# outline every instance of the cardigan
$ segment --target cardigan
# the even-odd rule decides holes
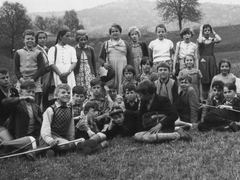
[[[105,62],[106,64],[106,45],[105,45],[107,41],[103,42],[105,43],[102,43],[99,54],[98,59],[98,61],[102,67]],[[130,45],[124,40],[123,40],[126,46],[127,53],[126,54],[127,64],[134,66],[134,62],[132,57],[132,53]]]
[[[85,48],[80,48],[77,44],[75,47],[76,50],[77,60],[76,68],[75,66],[74,73],[75,75],[79,74],[80,63],[81,59],[81,55],[83,51],[84,51],[88,59],[88,63],[90,67],[91,71],[91,73],[95,75],[95,76],[97,75],[96,68],[96,62],[95,53],[93,47],[87,45],[87,47]]]

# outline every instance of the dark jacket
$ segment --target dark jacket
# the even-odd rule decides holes
[[[147,130],[149,129],[144,129],[142,123],[142,117],[145,113],[150,112],[158,112],[166,115],[166,117],[165,119],[161,121],[162,127],[162,131],[165,132],[173,132],[175,127],[174,122],[177,120],[178,116],[177,112],[176,111],[170,101],[167,97],[160,96],[156,94],[155,93],[153,101],[149,110],[147,108],[147,104],[144,102],[139,102],[141,103],[140,106],[138,119],[139,125],[139,131]]]
[[[78,46],[75,47],[76,51],[77,59],[78,60],[76,66],[74,70],[74,74],[76,75],[79,74],[80,63],[81,57],[82,52],[84,51],[87,56],[88,60],[88,63],[90,67],[91,71],[91,73],[95,75],[95,76],[97,75],[96,70],[96,62],[95,53],[93,47],[89,46],[85,47],[87,48],[82,48]]]
[[[143,56],[144,58],[145,56],[149,57],[149,53],[148,48],[146,44],[147,43],[141,42],[139,42],[140,45],[142,50]]]

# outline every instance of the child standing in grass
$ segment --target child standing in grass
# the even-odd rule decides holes
[[[40,78],[44,71],[44,67],[45,67],[42,53],[38,50],[34,48],[35,38],[35,34],[33,30],[27,29],[23,34],[24,48],[22,49],[17,50],[15,54],[14,59],[15,74],[17,78],[17,83],[16,87],[19,91],[22,83],[27,80],[31,80],[31,81],[35,82],[36,86],[35,99],[36,103],[40,105],[40,96],[42,91],[41,86],[41,82]]]
[[[221,81],[225,84],[227,83],[231,83],[235,84],[236,80],[236,77],[231,73],[230,72],[231,68],[231,64],[229,60],[225,59],[224,59],[219,62],[219,70],[220,74],[214,76],[212,80],[212,83],[211,84],[213,84],[213,82],[217,81]]]
[[[193,35],[193,30],[190,28],[184,28],[180,33],[180,37],[184,40],[179,42],[176,45],[176,51],[174,56],[173,69],[173,74],[177,76],[179,72],[176,72],[175,66],[176,68],[176,63],[179,63],[179,67],[178,71],[180,71],[186,67],[185,65],[184,58],[187,56],[185,55],[191,54],[195,59],[194,65],[198,70],[198,61],[197,46],[195,43],[191,42],[191,38],[192,38],[194,34]]]
[[[174,52],[173,46],[174,48],[173,42],[170,40],[165,38],[167,31],[165,25],[161,24],[160,24],[156,26],[155,30],[156,36],[157,34],[157,39],[150,42],[149,47],[149,54],[150,58],[153,63],[153,71],[156,72],[157,67],[160,62],[165,62],[169,64],[170,68],[170,72],[172,72],[173,60],[172,61]]]
[[[77,129],[75,133],[75,138],[81,138],[88,139],[96,134],[99,130],[96,123],[94,118],[98,116],[98,105],[96,102],[92,102],[90,101],[89,103],[88,101],[84,107],[84,116],[80,118],[80,119],[76,126]]]
[[[137,86],[137,80],[136,82],[135,77],[136,73],[134,67],[130,65],[126,65],[123,70],[123,75],[124,79],[120,87],[120,92],[118,93],[122,96],[123,95],[123,91],[124,87],[125,86],[129,84],[131,84],[135,86]]]
[[[199,36],[197,40],[198,41],[199,53],[200,56],[199,61],[199,68],[203,76],[202,80],[203,92],[203,98],[206,99],[209,91],[212,78],[217,74],[217,67],[216,60],[214,54],[214,47],[217,43],[221,42],[221,37],[213,30],[212,26],[208,24],[205,24],[200,27],[200,29]],[[213,37],[210,36],[212,33]]]
[[[183,75],[187,74],[192,78],[192,82],[191,85],[194,89],[198,98],[198,99],[203,100],[202,93],[202,86],[201,81],[202,75],[199,69],[194,68],[195,60],[194,56],[190,54],[187,54],[184,58],[184,62],[186,66],[187,67],[179,72],[179,77]]]
[[[233,131],[235,132],[240,130],[240,125],[239,121],[240,115],[239,110],[240,112],[240,98],[237,96],[236,91],[236,85],[232,83],[226,83],[224,86],[223,92],[225,100],[224,104],[218,106],[218,108],[214,109],[207,114],[204,118],[204,122],[203,122],[198,125],[198,129],[201,131],[207,131],[211,130],[222,131]],[[233,110],[237,110],[237,112],[235,111]]]
[[[156,81],[158,78],[158,77],[157,73],[153,72],[152,69],[153,63],[154,62],[150,61],[149,57],[143,57],[141,60],[140,65],[142,70],[141,74],[137,74],[136,80],[139,82],[141,82],[145,80],[148,80],[152,82]]]
[[[77,62],[76,67],[74,70],[74,72],[76,80],[76,84],[79,85],[83,86],[86,90],[90,89],[90,81],[95,78],[96,74],[96,64],[95,53],[93,47],[87,45],[88,40],[88,36],[85,30],[78,30],[76,35],[75,38],[78,43],[75,48],[76,49],[77,57]]]
[[[129,44],[132,50],[134,64],[134,68],[136,72],[136,74],[139,74],[141,71],[140,62],[142,58],[142,57],[147,56],[148,58],[148,48],[146,44],[147,43],[141,42],[139,40],[140,36],[141,38],[141,33],[139,29],[135,26],[133,26],[129,28],[128,35],[131,41]]]
[[[72,109],[71,104],[69,104],[70,99],[71,89],[69,85],[65,84],[60,84],[56,87],[55,94],[57,98],[56,102],[44,112],[43,117],[43,121],[41,129],[40,144],[42,146],[47,146],[49,145],[59,151],[65,151],[73,149],[75,147],[75,143],[65,144],[67,145],[58,146],[56,145],[63,143],[67,143],[72,140],[74,140],[74,125]]]
[[[156,90],[156,94],[167,97],[171,102],[175,109],[176,110],[177,110],[179,106],[179,102],[178,87],[177,83],[174,79],[170,78],[170,67],[167,63],[163,62],[162,62],[158,65],[157,70],[159,77],[159,79],[155,81]]]

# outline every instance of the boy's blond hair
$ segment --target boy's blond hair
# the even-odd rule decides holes
[[[57,95],[60,89],[63,89],[67,91],[71,91],[71,87],[67,84],[60,84],[56,87],[55,91],[55,95]]]

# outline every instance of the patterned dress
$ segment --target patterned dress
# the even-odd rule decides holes
[[[140,44],[136,44],[130,43],[130,44],[132,51],[133,56],[134,66],[136,73],[137,74],[141,73],[141,68],[140,63],[141,59],[143,56],[142,48]]]
[[[90,82],[93,78],[94,80],[94,76],[91,72],[91,71],[90,67],[88,63],[88,59],[86,53],[83,51],[81,55],[79,71],[79,72],[80,73],[75,76],[76,80],[76,84],[80,86],[82,86],[86,89],[90,89],[91,88],[90,86]]]

